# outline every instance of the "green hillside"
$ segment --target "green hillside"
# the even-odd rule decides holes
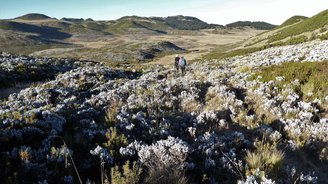
[[[51,18],[52,17],[47,16],[43,14],[33,13],[29,13],[31,14],[28,14],[21,16],[15,18],[15,19],[30,20],[39,20]]]
[[[276,27],[276,26],[265,22],[257,21],[253,22],[249,21],[236,21],[238,22],[231,23],[226,25],[226,27],[232,28],[239,27],[252,27],[256,29],[263,30],[270,30]]]
[[[97,22],[91,21],[87,21],[83,24],[82,24],[85,28],[92,29],[92,30],[101,31],[107,28],[108,26],[105,24]]]
[[[310,41],[315,39],[328,40],[328,10],[325,10],[314,16],[309,18],[302,16],[294,16],[285,21],[284,23],[272,30],[267,31],[260,34],[246,41],[243,46],[237,48],[231,48],[228,46],[226,47],[230,49],[222,50],[214,50],[208,54],[203,56],[204,59],[223,58],[231,57],[235,56],[244,55],[258,51],[277,46],[292,45]],[[249,22],[238,22],[231,24],[226,27],[245,26],[250,26]]]
[[[248,48],[251,47],[264,48],[278,46],[288,45],[292,45],[301,43],[317,39],[324,40],[328,40],[328,10],[325,10],[309,18],[302,16],[294,16],[288,19],[279,26],[272,30],[264,32],[250,39],[245,42],[244,47]]]
[[[161,26],[161,29],[168,29],[163,26],[163,25],[156,26],[155,24],[143,21],[124,19],[122,20],[120,20],[113,24],[110,24],[108,27],[107,32],[115,34],[123,34],[138,31],[136,32],[151,33],[155,33],[153,34],[162,33],[166,33],[163,31],[155,29],[160,27],[158,26]]]
[[[309,17],[301,16],[294,16],[288,19],[283,23],[279,26],[276,28],[281,28],[286,26],[294,24],[304,20],[308,18]]]
[[[281,30],[277,33],[269,38],[268,42],[271,43],[277,41],[282,40],[288,37],[294,36],[307,32],[311,32],[324,27],[324,26],[328,25],[328,10],[326,10],[322,12],[297,24],[291,26]]]
[[[128,29],[135,28],[143,28],[145,27],[141,25],[136,23],[135,21],[131,20],[123,20],[121,21],[120,21],[109,26],[108,31],[112,33],[123,33],[127,31]]]
[[[164,32],[169,29],[190,30],[197,30],[211,28],[215,28],[219,27],[221,28],[224,26],[213,24],[209,24],[194,17],[186,16],[178,15],[180,16],[159,17],[152,17],[148,18],[146,17],[130,16],[126,16],[121,18],[116,21],[119,22],[133,21],[139,25],[143,26],[154,31],[164,31]]]

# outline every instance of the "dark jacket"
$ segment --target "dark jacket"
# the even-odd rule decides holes
[[[175,65],[178,65],[180,58],[181,57],[175,57]]]

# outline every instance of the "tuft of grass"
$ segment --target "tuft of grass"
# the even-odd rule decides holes
[[[256,150],[252,152],[251,151],[247,151],[245,159],[249,167],[249,172],[254,172],[258,169],[273,176],[275,176],[283,162],[284,158],[284,154],[282,151],[278,150],[275,143],[271,144],[263,141],[257,141],[256,143],[255,141],[255,146]]]
[[[150,168],[148,172],[148,176],[145,179],[144,183],[149,184],[186,184],[188,183],[187,179],[184,174],[184,172],[180,170],[172,168],[168,169],[160,168]]]
[[[213,96],[213,98],[208,98],[208,96],[206,96],[206,103],[204,109],[203,107],[203,111],[210,112],[208,111],[212,111],[221,110],[221,106],[219,105],[217,105],[222,103],[222,99],[218,96]]]
[[[118,101],[113,101],[108,108],[106,112],[105,121],[105,126],[112,127],[114,126],[117,119],[116,120],[116,116],[120,110],[120,109],[122,106],[122,102]]]
[[[201,104],[195,99],[191,99],[193,100],[190,100],[184,103],[182,103],[182,106],[181,104],[183,112],[189,112],[187,113],[195,112],[199,112],[201,107]]]

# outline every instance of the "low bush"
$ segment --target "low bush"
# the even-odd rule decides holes
[[[109,151],[111,155],[115,158],[121,157],[120,156],[119,149],[128,145],[128,143],[127,139],[124,134],[120,134],[118,133],[116,128],[111,127],[106,133],[106,138],[108,139],[106,143],[104,145]]]

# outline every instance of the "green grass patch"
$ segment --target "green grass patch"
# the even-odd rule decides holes
[[[89,22],[84,23],[83,27],[84,25],[86,28],[98,31],[101,31],[107,28],[107,25],[96,22],[91,21],[87,21]]]
[[[315,37],[309,38],[307,36],[303,35],[300,36],[292,37],[286,41],[285,42],[281,41],[280,41],[270,44],[272,46],[278,46],[293,45],[302,43],[313,40],[314,38],[315,40]]]
[[[267,82],[271,80],[275,80],[276,77],[281,76],[285,77],[285,81],[280,81],[277,85],[281,87],[286,84],[290,84],[291,81],[298,79],[300,83],[300,88],[298,89],[301,94],[305,100],[308,98],[308,100],[315,98],[323,99],[326,96],[328,96],[328,61],[322,62],[308,62],[300,63],[288,62],[281,65],[274,65],[269,67],[263,68],[258,71],[248,79],[253,80],[257,78],[257,76],[262,76],[261,82]],[[309,92],[313,93],[312,98],[306,96]]]

